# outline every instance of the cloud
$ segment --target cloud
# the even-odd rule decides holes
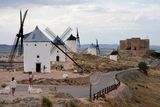
[[[131,1],[125,0],[115,0],[116,2],[109,0],[103,0],[99,3],[98,1],[84,0],[80,1],[70,0],[46,0],[48,1],[41,0],[37,0],[33,1],[29,0],[19,2],[15,2],[16,5],[19,5],[14,9],[10,1],[6,0],[8,1],[1,3],[7,5],[7,7],[0,7],[0,28],[1,26],[0,33],[6,36],[6,38],[1,40],[1,42],[6,43],[12,43],[12,41],[19,28],[19,7],[24,11],[25,9],[29,9],[26,19],[24,27],[24,32],[26,33],[32,31],[37,24],[42,31],[47,27],[51,28],[55,34],[59,35],[70,25],[73,29],[73,34],[75,34],[75,27],[79,27],[82,43],[90,43],[96,40],[94,38],[99,38],[100,43],[118,43],[119,39],[123,39],[137,35],[144,38],[147,34],[152,40],[152,44],[160,44],[155,38],[160,33],[159,29],[160,25],[160,4],[153,3],[149,3],[144,1],[140,4],[138,0],[129,0]]]
[[[20,7],[24,5],[51,5],[55,6],[60,5],[64,5],[62,6],[69,5],[82,4],[92,2],[95,0],[1,0],[0,7],[18,7],[16,6]]]

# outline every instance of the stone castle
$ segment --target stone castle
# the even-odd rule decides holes
[[[134,38],[130,38],[132,39],[120,40],[120,50],[119,50],[122,55],[125,56],[143,56],[147,54],[145,53],[147,53],[149,49],[149,43],[150,45],[149,40],[150,39],[146,39]]]

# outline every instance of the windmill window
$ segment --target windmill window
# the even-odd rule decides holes
[[[59,53],[59,51],[56,52]]]
[[[37,55],[37,58],[39,58],[39,55]]]

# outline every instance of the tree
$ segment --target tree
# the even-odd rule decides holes
[[[146,75],[148,76],[148,72],[149,68],[145,62],[140,62],[138,65],[140,71]]]

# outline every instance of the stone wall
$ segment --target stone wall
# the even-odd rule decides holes
[[[149,50],[149,39],[145,39],[135,38],[130,38],[132,39],[122,40],[120,42],[120,50]]]
[[[148,51],[146,50],[119,50],[119,55],[123,57],[127,57],[138,56],[140,57],[145,56]]]
[[[149,39],[145,39],[135,38],[130,38],[132,39],[121,40],[120,43],[120,52],[122,56],[144,56],[147,52],[149,49]]]

